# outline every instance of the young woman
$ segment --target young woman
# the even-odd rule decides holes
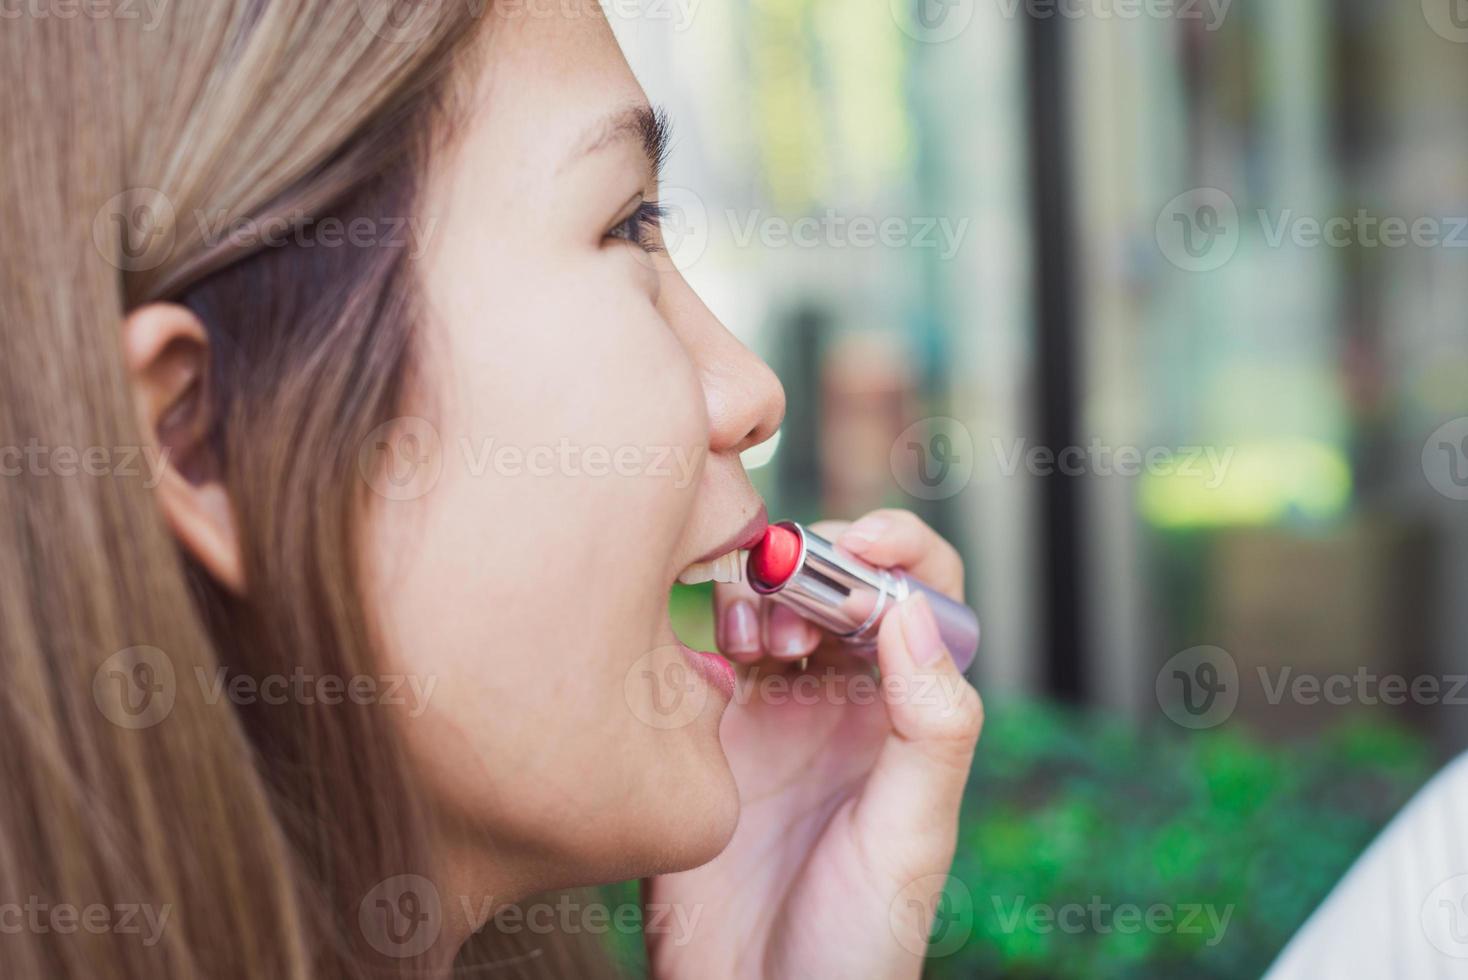
[[[549,4],[318,0],[212,0],[125,9],[29,5],[0,28],[0,337],[0,773],[0,974],[14,978],[442,976],[480,964],[506,976],[594,972],[589,931],[572,923],[560,941],[495,926],[495,912],[559,889],[644,876],[645,900],[687,927],[647,931],[656,976],[917,976],[938,890],[953,854],[961,793],[981,724],[981,703],[944,652],[928,605],[909,599],[882,623],[876,698],[849,695],[869,668],[742,585],[718,588],[719,646],[739,667],[740,696],[731,698],[729,661],[682,649],[668,624],[668,592],[682,572],[757,540],[766,518],[739,458],[780,426],[784,397],[777,379],[707,311],[658,247],[657,168],[667,138],[593,0]],[[877,565],[900,566],[957,597],[963,572],[952,548],[907,512],[883,512],[822,530]],[[815,697],[765,698],[757,681],[808,679]]]

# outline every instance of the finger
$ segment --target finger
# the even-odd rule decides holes
[[[799,660],[811,654],[820,643],[823,635],[820,629],[782,604],[766,599],[761,606],[762,622],[762,643],[765,654],[770,658],[781,661]]]
[[[851,526],[853,522],[827,519],[814,522],[807,526],[809,530],[829,541],[835,541],[845,530]]]
[[[901,840],[913,842],[900,857],[902,865],[888,870],[908,875],[947,869],[956,841],[958,814],[983,718],[982,702],[978,694],[957,669],[942,642],[928,601],[919,594],[906,599],[882,622],[878,637],[878,657],[882,676],[881,693],[891,721],[891,731],[881,748],[853,817],[872,840]]]
[[[761,635],[760,607],[764,601],[745,582],[716,584],[714,590],[715,638],[719,652],[737,663],[750,664],[764,657]]]
[[[955,548],[912,512],[898,509],[883,509],[868,514],[842,531],[835,543],[870,563],[883,567],[901,567],[938,590],[956,599],[963,600],[963,563]]]

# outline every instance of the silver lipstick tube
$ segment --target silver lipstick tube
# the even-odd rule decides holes
[[[745,575],[754,591],[786,606],[852,646],[855,653],[875,657],[877,632],[887,612],[914,592],[922,592],[932,609],[942,638],[960,671],[966,671],[976,657],[981,631],[976,613],[964,604],[955,601],[901,571],[876,568],[793,521],[784,521],[776,525],[794,531],[801,543],[795,571],[783,584],[771,587],[749,574]]]

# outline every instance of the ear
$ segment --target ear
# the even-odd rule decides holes
[[[156,490],[165,519],[182,546],[219,582],[238,595],[245,592],[242,555],[228,495],[220,477],[220,465],[206,439],[213,422],[208,388],[210,351],[207,333],[198,317],[186,307],[170,303],[152,303],[129,314],[123,326],[123,352],[141,422],[156,443],[163,474]]]

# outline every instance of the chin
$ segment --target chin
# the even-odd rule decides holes
[[[679,775],[671,791],[661,792],[642,807],[632,807],[624,800],[618,808],[625,817],[641,812],[625,830],[619,850],[625,857],[624,865],[602,876],[608,881],[680,872],[706,864],[722,853],[732,838],[739,819],[740,801],[732,773],[719,750],[716,758],[694,772]]]
[[[667,873],[686,870],[706,864],[723,852],[733,837],[740,816],[740,800],[733,776],[720,751],[716,771],[705,772],[699,792],[676,807],[669,807],[668,812],[671,817],[664,840],[672,850],[667,856],[669,866],[658,873]]]

